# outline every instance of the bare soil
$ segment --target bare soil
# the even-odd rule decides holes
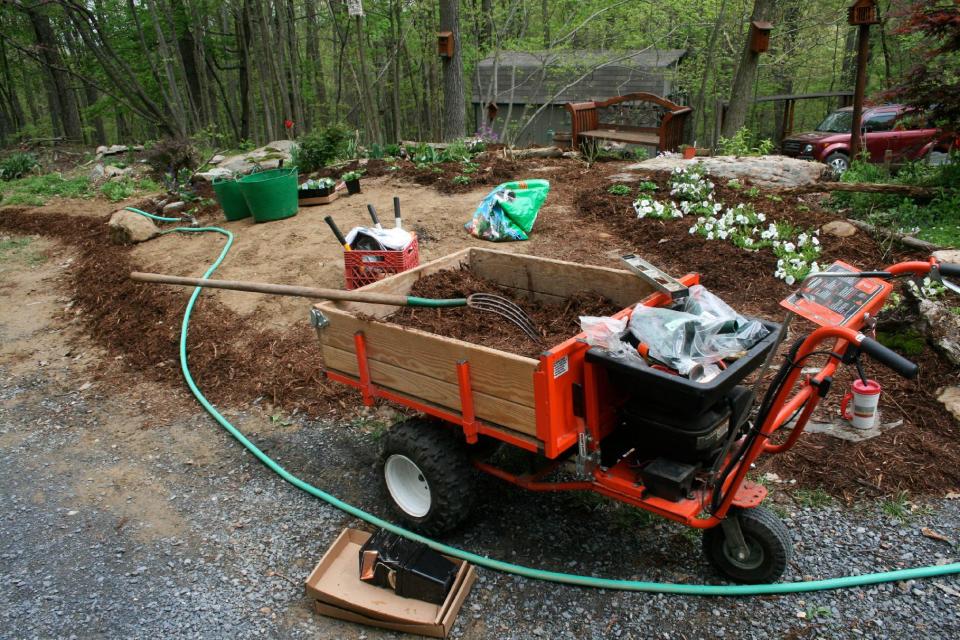
[[[217,277],[342,287],[341,251],[321,218],[331,213],[343,229],[367,222],[365,204],[370,201],[388,218],[393,194],[402,197],[405,224],[419,233],[423,261],[469,246],[490,246],[467,235],[461,227],[493,184],[509,179],[546,177],[553,186],[529,242],[502,244],[496,248],[613,267],[622,253],[635,252],[675,275],[696,271],[702,273],[702,282],[742,313],[780,319],[779,301],[790,289],[772,276],[775,260],[769,252],[747,253],[723,242],[710,242],[688,233],[689,221],[636,220],[627,197],[607,194],[608,176],[622,169],[620,162],[587,167],[576,161],[536,160],[515,164],[491,157],[481,162],[472,185],[452,185],[460,165],[421,170],[407,163],[394,173],[371,160],[362,194],[303,211],[295,218],[258,225],[248,221],[223,223],[214,207],[200,213],[202,223],[216,222],[235,232],[238,241]],[[61,201],[39,209],[0,208],[0,229],[7,233],[42,236],[72,247],[75,255],[64,281],[36,285],[60,305],[65,318],[75,318],[103,351],[94,358],[118,360],[126,371],[179,388],[182,384],[176,360],[181,318],[189,291],[132,283],[126,278],[130,270],[162,271],[179,275],[198,275],[220,251],[223,240],[214,235],[164,236],[134,248],[110,245],[104,224],[113,206],[105,203]],[[307,301],[223,292],[202,295],[191,326],[189,353],[192,372],[215,403],[236,408],[257,401],[314,416],[344,417],[361,406],[354,392],[326,381],[318,367],[315,336],[307,321]],[[881,437],[861,443],[845,443],[824,435],[805,435],[788,454],[762,458],[761,470],[797,479],[802,486],[821,487],[840,495],[883,495],[902,491],[937,493],[960,486],[960,427],[934,398],[938,388],[957,381],[958,372],[928,346],[918,358],[923,370],[917,381],[906,381],[867,360],[868,375],[882,382],[885,419],[905,422]],[[773,220],[786,219],[799,226],[817,226],[835,218],[812,197],[774,201],[762,193],[756,199],[718,184],[718,197],[727,204],[748,200]],[[920,254],[889,249],[861,233],[846,239],[823,236],[823,263],[838,258],[862,268],[873,268]],[[506,326],[470,310],[447,310],[440,316],[411,311],[394,319],[451,335],[474,324]],[[512,332],[497,346],[521,353],[535,352]],[[455,283],[427,283],[417,293],[450,295]],[[829,420],[836,411],[837,391],[823,404],[816,417]],[[568,320],[557,320],[557,334],[568,338],[577,312],[571,306]],[[839,392],[850,384],[849,372],[843,372],[834,385]],[[101,367],[100,380],[112,381],[116,367]],[[667,176],[651,174],[648,178],[664,187]],[[554,327],[544,315],[538,322],[548,333]],[[22,309],[35,299],[14,300]],[[811,327],[795,323],[794,335]]]

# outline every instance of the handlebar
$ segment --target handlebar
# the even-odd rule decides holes
[[[960,277],[960,264],[954,263],[940,263],[938,267],[940,272],[943,276],[952,277]]]
[[[911,379],[915,378],[918,372],[919,368],[917,364],[905,358],[894,351],[888,348],[876,340],[865,336],[859,339],[860,333],[858,336],[860,349],[882,364],[885,365],[906,379]]]

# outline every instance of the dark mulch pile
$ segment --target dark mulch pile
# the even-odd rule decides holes
[[[190,290],[138,283],[128,280],[128,274],[136,269],[129,257],[129,249],[109,243],[105,220],[76,216],[60,216],[7,208],[0,213],[0,229],[10,233],[44,235],[77,247],[79,258],[71,265],[68,284],[84,330],[113,355],[121,355],[127,367],[153,380],[183,387],[178,358],[179,327]],[[193,313],[189,337],[189,359],[191,371],[200,388],[216,404],[243,406],[257,399],[316,416],[346,406],[345,398],[355,405],[347,387],[326,382],[319,367],[315,333],[308,327],[298,327],[284,333],[252,329],[249,322],[215,301],[201,296]],[[151,206],[146,201],[139,208]]]
[[[518,294],[513,290],[477,276],[464,266],[459,269],[440,271],[419,279],[411,290],[410,295],[429,298],[462,298],[474,293],[491,293],[511,300],[527,313],[543,337],[543,344],[538,345],[513,324],[496,314],[467,307],[436,309],[407,307],[391,315],[389,320],[398,324],[481,345],[530,357],[537,357],[545,348],[567,340],[580,332],[579,315],[610,315],[621,309],[608,299],[587,291],[572,296],[561,306],[531,300]]]

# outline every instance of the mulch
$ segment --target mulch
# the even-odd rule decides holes
[[[394,172],[382,161],[372,160],[366,164],[367,176],[390,175],[445,192],[496,184],[543,169],[553,185],[551,200],[570,212],[545,223],[575,225],[586,220],[610,234],[614,246],[634,251],[675,276],[694,271],[701,273],[703,283],[742,313],[778,320],[784,315],[778,304],[792,289],[772,275],[777,261],[769,250],[751,254],[722,241],[709,241],[688,233],[690,220],[636,220],[630,197],[609,195],[606,176],[621,168],[613,163],[588,169],[578,161],[536,160],[514,163],[487,153],[468,185],[454,185],[451,180],[462,172],[458,162],[420,170],[407,161]],[[789,453],[761,458],[757,469],[796,479],[801,487],[822,487],[842,497],[889,495],[900,491],[935,494],[960,487],[960,426],[935,398],[938,388],[957,383],[958,371],[929,346],[915,359],[922,366],[918,380],[908,382],[865,358],[868,375],[882,383],[884,421],[903,419],[903,425],[867,442],[852,443],[817,434],[806,434]],[[126,366],[151,380],[183,386],[176,358],[179,327],[187,295],[185,291],[130,282],[126,276],[133,268],[128,249],[108,243],[105,220],[36,214],[27,209],[6,208],[0,214],[0,229],[11,233],[48,235],[79,248],[79,258],[70,266],[69,283],[83,328],[112,354],[121,355]],[[213,300],[201,297],[190,330],[190,366],[203,391],[217,404],[237,407],[258,400],[289,410],[336,417],[359,405],[354,391],[325,381],[318,364],[315,336],[309,327],[279,332],[258,329]],[[548,343],[557,343],[579,332],[578,315],[604,315],[612,310],[604,300],[579,295],[562,309],[534,304],[466,273],[442,272],[419,282],[412,294],[427,297],[459,297],[479,290],[505,295],[521,305],[543,331]],[[498,317],[471,309],[404,310],[390,319],[398,323],[527,355],[535,355],[542,350]],[[814,228],[836,218],[810,196],[771,200],[765,191],[753,198],[717,182],[717,198],[728,205],[748,201],[772,220],[787,220],[797,226]],[[892,250],[861,232],[848,239],[822,235],[822,265],[840,259],[862,269],[925,256],[897,247]],[[575,259],[581,245],[584,261],[595,262],[597,240],[571,233],[561,252],[564,259]],[[850,370],[840,371],[832,393],[820,407],[831,413],[852,379]],[[659,194],[666,193],[667,173],[653,173],[645,177],[661,186]],[[797,321],[792,332],[809,330],[812,326]]]
[[[409,295],[428,298],[464,298],[475,293],[487,293],[501,296],[513,302],[524,311],[538,329],[543,339],[541,345],[528,337],[515,325],[496,314],[468,307],[433,309],[406,307],[388,317],[391,322],[452,338],[458,339],[529,357],[537,357],[546,347],[559,344],[580,332],[579,315],[606,316],[619,311],[620,307],[604,297],[586,290],[569,297],[562,306],[531,300],[518,294],[513,290],[474,274],[464,265],[461,269],[440,271],[419,279],[413,286]]]

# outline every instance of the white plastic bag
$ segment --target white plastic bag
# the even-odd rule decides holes
[[[579,316],[581,329],[586,335],[586,341],[591,346],[597,346],[606,350],[611,356],[628,360],[643,360],[630,344],[621,340],[627,329],[627,319],[617,319],[609,317]]]

